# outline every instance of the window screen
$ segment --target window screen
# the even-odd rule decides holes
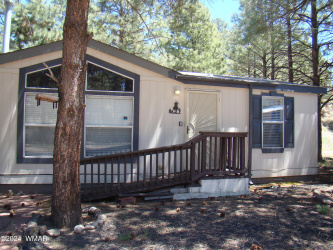
[[[35,97],[37,93],[26,93],[25,98],[25,117],[24,121],[25,135],[25,142],[24,144],[25,148],[24,152],[26,156],[40,156],[51,157],[53,156],[54,140],[54,133],[57,116],[57,109],[53,109],[53,104],[49,102],[41,102],[41,106],[37,106],[36,103]],[[57,94],[48,94],[51,95],[57,96]]]
[[[263,148],[283,148],[283,143],[284,133],[283,129],[284,125],[284,97],[279,97],[263,96],[262,103],[262,118],[263,144]]]

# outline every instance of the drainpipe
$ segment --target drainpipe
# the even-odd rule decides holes
[[[252,96],[253,98],[253,88],[252,84],[249,84],[249,125],[248,142],[248,168],[249,174],[250,184],[252,184],[251,178],[252,174],[252,138],[253,140],[252,129],[253,111]]]
[[[5,20],[4,27],[3,40],[3,44],[2,53],[6,53],[9,51],[9,47],[11,31],[11,18],[12,14],[13,4],[11,1],[6,0],[5,3]]]

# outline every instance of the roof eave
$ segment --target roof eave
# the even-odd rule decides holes
[[[199,84],[205,82],[210,83],[225,85],[229,87],[233,85],[237,86],[243,86],[243,87],[252,85],[253,89],[263,89],[280,91],[299,92],[303,93],[322,94],[327,94],[327,88],[321,87],[306,85],[295,84],[283,82],[261,79],[245,79],[247,78],[238,79],[234,77],[230,77],[226,76],[225,78],[220,77],[208,76],[210,77],[200,76],[185,75],[177,74],[176,79],[181,81],[185,83],[191,83],[196,82]]]

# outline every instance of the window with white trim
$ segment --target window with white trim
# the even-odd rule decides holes
[[[284,148],[284,98],[275,96],[262,96],[262,132],[263,130],[262,142],[263,148]]]
[[[128,152],[132,150],[133,117],[133,97],[118,97],[112,96],[90,95],[86,95],[85,124],[85,157],[100,155],[104,155]]]
[[[26,92],[25,95],[25,101],[24,134],[24,157],[52,157],[53,153],[54,143],[54,134],[55,126],[57,118],[57,109],[53,108],[53,104],[49,102],[42,102],[40,106],[37,106],[35,98],[36,94],[35,92]],[[57,94],[48,94],[50,95],[57,96]]]

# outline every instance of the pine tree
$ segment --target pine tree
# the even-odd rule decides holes
[[[212,73],[218,73],[222,74],[226,72],[226,63],[223,56],[223,46],[221,36],[217,29],[216,25],[210,19],[210,14],[206,7],[199,3],[195,4],[187,3],[178,12],[174,12],[168,19],[168,23],[170,32],[170,36],[164,44],[164,48],[168,58],[168,66],[176,70]]]
[[[14,50],[35,46],[48,43],[62,39],[62,23],[59,23],[57,18],[59,11],[58,5],[51,4],[44,0],[30,0],[25,3],[15,2],[14,7],[14,12],[11,31],[12,29],[11,49]]]

